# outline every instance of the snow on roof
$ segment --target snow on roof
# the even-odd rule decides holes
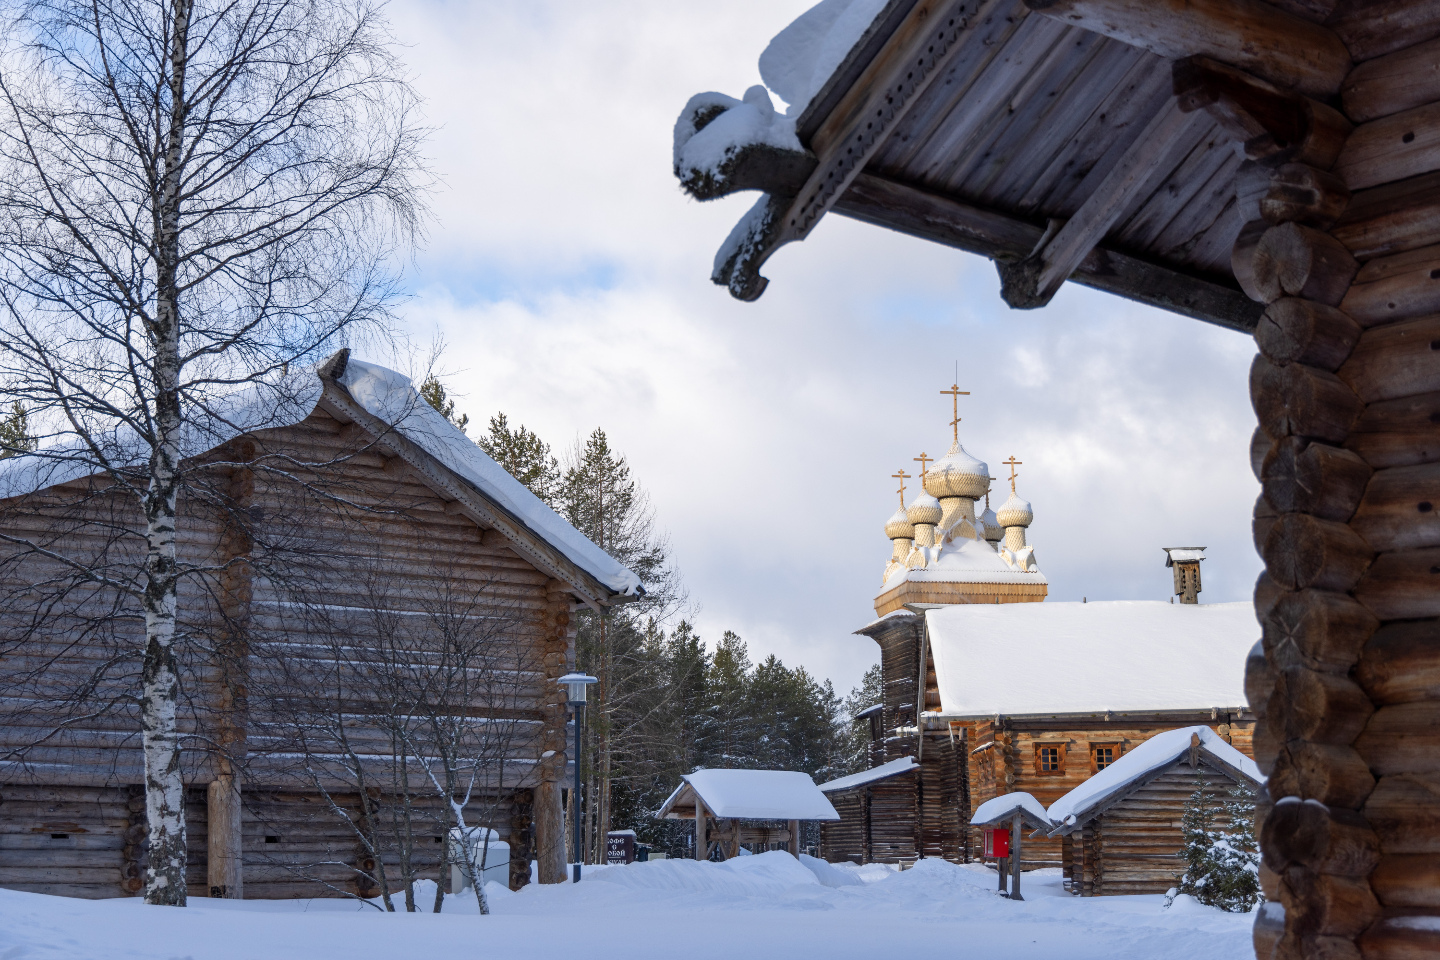
[[[631,595],[644,592],[639,577],[593,543],[487,455],[479,447],[416,392],[410,379],[385,367],[350,358],[339,381],[368,412],[391,425],[456,474],[473,484],[479,491],[615,593]]]
[[[640,578],[594,544],[484,453],[452,423],[419,396],[408,378],[387,368],[350,357],[339,382],[359,405],[412,441],[612,591],[619,594],[643,593]],[[295,425],[312,415],[324,389],[314,366],[272,382],[254,382],[210,406],[207,417],[191,417],[181,441],[181,457],[195,457],[243,433]],[[0,460],[0,498],[16,496],[97,474],[94,456],[74,445],[59,444],[26,455]],[[148,456],[148,446],[136,433],[119,431],[104,444],[109,461],[118,466],[138,465]]]
[[[1197,547],[1193,548],[1163,548],[1167,554],[1166,567],[1172,567],[1174,562],[1197,561],[1205,559],[1204,553],[1205,547]]]
[[[1015,792],[996,797],[982,804],[975,811],[970,822],[976,826],[990,825],[1011,818],[1015,812],[1020,811],[1034,818],[1034,825],[1038,827],[1051,824],[1051,819],[1042,804],[1027,792]]]
[[[872,715],[883,710],[883,703],[876,703],[871,706],[859,711],[854,715],[853,719],[856,720]]]
[[[1114,795],[1148,774],[1168,766],[1188,752],[1193,734],[1199,736],[1201,750],[1217,761],[1245,775],[1257,786],[1265,779],[1255,762],[1234,748],[1208,726],[1198,725],[1167,731],[1153,736],[1057,800],[1048,810],[1048,818],[1057,824],[1071,825],[1082,820],[1092,810]]]
[[[1060,602],[952,605],[925,612],[941,701],[942,717],[1141,711],[1243,706],[1247,702],[1243,683],[1244,663],[1259,632],[1251,602],[1195,605],[1148,601],[1112,601],[1090,603]],[[1018,656],[1024,670],[1007,668]]]
[[[820,785],[818,789],[825,793],[844,791],[920,769],[914,757],[907,756],[855,774],[839,778]]]
[[[808,775],[802,772],[740,769],[707,769],[684,775],[681,784],[666,800],[660,811],[661,818],[679,819],[683,817],[672,809],[678,804],[693,807],[693,795],[697,795],[712,815],[718,818],[781,820],[840,820],[838,813]]]
[[[1047,584],[1046,577],[1038,572],[1026,572],[1013,569],[988,542],[959,537],[939,548],[939,556],[925,567],[912,569],[900,568],[882,586],[880,593],[886,593],[904,581],[1015,584]]]
[[[804,13],[775,36],[761,55],[759,62],[761,77],[769,88],[789,105],[787,116],[797,118],[829,79],[886,5],[886,0],[823,0]]]

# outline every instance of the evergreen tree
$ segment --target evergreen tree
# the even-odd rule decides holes
[[[561,475],[558,460],[551,454],[551,447],[523,425],[511,430],[506,413],[500,412],[490,418],[488,434],[477,439],[476,443],[483,451],[549,506],[556,507]]]
[[[1190,895],[1203,904],[1219,907],[1228,912],[1247,912],[1263,899],[1259,883],[1259,855],[1253,827],[1254,793],[1246,784],[1237,784],[1222,803],[1212,794],[1210,783],[1197,771],[1197,788],[1186,803],[1182,820],[1183,849],[1179,855],[1186,860],[1186,870],[1167,899],[1167,905],[1178,895]],[[1221,830],[1217,822],[1216,808],[1224,809],[1228,830]]]
[[[455,401],[448,398],[447,391],[437,377],[432,372],[423,382],[418,391],[422,398],[438,411],[463,432],[467,429],[468,421],[468,415],[461,414],[457,417],[455,413]]]
[[[22,403],[16,401],[9,416],[0,420],[0,459],[6,458],[35,450],[37,442],[30,432],[27,412]]]
[[[839,735],[842,742],[844,774],[860,772],[868,768],[871,743],[869,724],[856,719],[859,714],[883,701],[883,681],[880,663],[876,663],[869,668],[863,676],[860,684],[851,690],[842,703],[842,720],[844,728]]]

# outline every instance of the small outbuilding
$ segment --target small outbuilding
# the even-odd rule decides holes
[[[1030,793],[1016,792],[993,798],[980,806],[971,819],[971,826],[985,832],[984,858],[995,860],[999,874],[999,889],[1004,893],[1008,874],[1010,899],[1022,900],[1020,882],[1023,839],[1026,828],[1046,835],[1054,826],[1045,809]]]
[[[1078,896],[1163,893],[1175,885],[1184,870],[1182,826],[1185,805],[1203,780],[1211,794],[1222,799],[1239,784],[1256,791],[1265,779],[1256,764],[1204,725],[1171,730],[1150,738],[1053,803],[1046,813],[1055,826],[1049,836],[1062,838],[1063,867],[1066,889]],[[1222,828],[1228,823],[1224,810],[1217,810],[1215,819]]]
[[[706,860],[717,845],[722,858],[738,857],[741,846],[765,846],[784,843],[791,854],[799,857],[800,821],[839,821],[839,814],[809,776],[803,772],[737,769],[706,769],[682,776],[681,783],[662,805],[658,816],[667,819],[693,819],[696,827],[695,859]]]
[[[905,756],[864,771],[821,784],[818,789],[827,797],[839,814],[838,821],[823,823],[821,829],[821,858],[831,862],[851,861],[857,863],[912,863],[920,846],[914,814],[920,783],[920,765],[914,757]],[[872,718],[880,715],[878,705],[867,712]]]

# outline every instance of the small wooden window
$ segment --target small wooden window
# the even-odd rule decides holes
[[[1121,745],[1117,743],[1099,743],[1091,745],[1091,752],[1092,768],[1094,772],[1099,772],[1112,764],[1121,757],[1123,750]]]
[[[1047,776],[1062,775],[1064,770],[1064,750],[1062,745],[1054,744],[1036,744],[1035,767],[1037,775]]]

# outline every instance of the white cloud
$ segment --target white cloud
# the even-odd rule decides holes
[[[1248,510],[1258,490],[1245,457],[1253,421],[1244,390],[1252,343],[1242,336],[1069,285],[1046,310],[1018,314],[1003,307],[993,266],[977,258],[833,216],[771,261],[769,292],[756,304],[740,304],[707,281],[712,254],[750,198],[698,204],[683,199],[669,170],[670,124],[690,94],[711,88],[737,95],[757,79],[755,60],[769,38],[807,5],[802,2],[445,4],[411,0],[392,9],[438,134],[432,152],[447,186],[435,199],[440,222],[418,264],[418,295],[405,311],[417,341],[443,330],[461,406],[478,422],[501,408],[561,447],[600,424],[649,489],[712,641],[727,627],[743,635],[757,654],[776,653],[848,688],[877,654],[872,642],[849,633],[866,622],[889,548],[881,527],[894,506],[892,473],[919,453],[942,454],[949,441],[950,399],[940,396],[960,364],[962,440],[998,474],[1010,453],[1023,461],[1019,485],[1038,515],[1031,537],[1056,599],[1166,597],[1170,583],[1160,546],[1209,545],[1203,600],[1246,598],[1260,565],[1249,542]]]

